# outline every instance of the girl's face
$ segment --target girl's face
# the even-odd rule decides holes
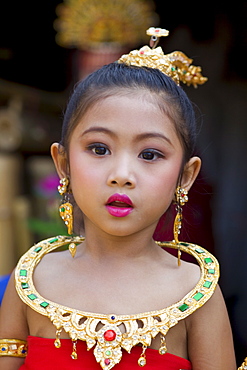
[[[181,145],[172,122],[164,113],[159,110],[152,100],[142,93],[130,95],[114,96],[106,98],[91,107],[81,119],[71,135],[69,150],[69,172],[71,189],[76,202],[84,215],[85,231],[90,228],[95,232],[99,231],[116,236],[125,236],[134,234],[148,229],[153,233],[160,217],[166,211],[173,199],[182,163],[183,153]],[[188,190],[193,177],[188,170],[184,177],[185,186]]]

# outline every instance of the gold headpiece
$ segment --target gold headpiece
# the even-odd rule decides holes
[[[239,366],[238,370],[243,370],[247,369],[247,356],[244,361],[240,367]]]
[[[181,81],[189,86],[192,84],[195,88],[198,85],[204,84],[207,80],[207,78],[201,75],[201,67],[192,65],[191,64],[193,60],[187,57],[184,53],[177,51],[165,55],[161,47],[156,47],[160,36],[168,36],[169,32],[164,29],[151,27],[146,31],[147,35],[151,36],[150,44],[151,48],[148,45],[144,46],[139,50],[134,50],[127,54],[121,56],[118,62],[128,64],[126,65],[142,66],[159,69],[162,72],[170,77],[179,85]]]

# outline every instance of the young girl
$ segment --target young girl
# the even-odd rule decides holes
[[[219,276],[218,263],[205,249],[193,244],[179,242],[182,206],[188,199],[188,193],[200,169],[200,159],[193,155],[195,140],[195,119],[192,105],[181,87],[167,73],[175,73],[169,60],[166,75],[158,65],[161,60],[158,49],[145,49],[130,55],[95,72],[77,85],[68,105],[64,119],[61,142],[52,145],[51,152],[61,183],[58,191],[64,196],[60,213],[71,235],[73,225],[75,233],[83,236],[50,238],[35,245],[22,257],[10,281],[2,304],[0,316],[0,369],[8,370],[73,369],[136,369],[140,368],[170,370],[236,370],[231,331],[225,305],[217,281]],[[173,202],[177,207],[177,215],[174,224],[174,241],[166,243],[155,243],[153,236],[160,217],[167,211]],[[180,261],[181,252],[187,252],[195,258],[197,264]],[[150,68],[148,52],[157,62],[157,68]],[[168,252],[167,248],[178,249],[178,258]],[[70,247],[53,253],[49,252],[65,245]]]

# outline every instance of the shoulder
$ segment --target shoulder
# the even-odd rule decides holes
[[[200,278],[201,274],[200,266],[197,264],[196,263],[183,261],[181,264],[181,269],[186,276],[190,276],[194,279],[193,280],[197,279],[197,283]],[[180,267],[179,268],[180,270]]]
[[[194,328],[197,323],[197,321],[201,321],[201,325],[209,326],[208,325],[208,321],[206,322],[203,320],[209,318],[207,317],[211,317],[210,322],[218,321],[218,316],[222,318],[223,317],[227,318],[226,317],[228,316],[226,307],[222,293],[218,284],[215,290],[215,291],[209,300],[201,307],[188,318],[189,326]]]
[[[40,278],[51,277],[64,272],[68,263],[68,258],[69,252],[67,251],[54,251],[56,252],[51,252],[43,256],[42,258],[36,266],[34,270],[34,272],[33,276],[35,281]]]
[[[210,299],[205,304],[186,319],[186,323],[188,334],[188,344],[189,356],[193,365],[193,370],[220,370],[227,367],[230,370],[235,370],[236,368],[232,334],[226,306],[219,286],[218,286]]]
[[[177,272],[176,272],[178,280],[180,283],[180,285],[182,281],[182,285],[184,288],[184,294],[186,294],[190,291],[195,288],[195,287],[198,283],[201,277],[201,271],[200,266],[194,263],[190,262],[182,261],[180,266],[177,268]]]

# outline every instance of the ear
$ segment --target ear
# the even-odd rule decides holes
[[[181,183],[181,187],[185,188],[188,191],[190,189],[199,173],[201,166],[201,160],[200,158],[195,156],[196,157],[193,157],[185,164],[184,169],[182,174]]]
[[[69,172],[68,169],[68,162],[66,153],[63,147],[58,143],[53,143],[51,146],[51,155],[57,171],[59,177],[61,178],[68,177]]]

